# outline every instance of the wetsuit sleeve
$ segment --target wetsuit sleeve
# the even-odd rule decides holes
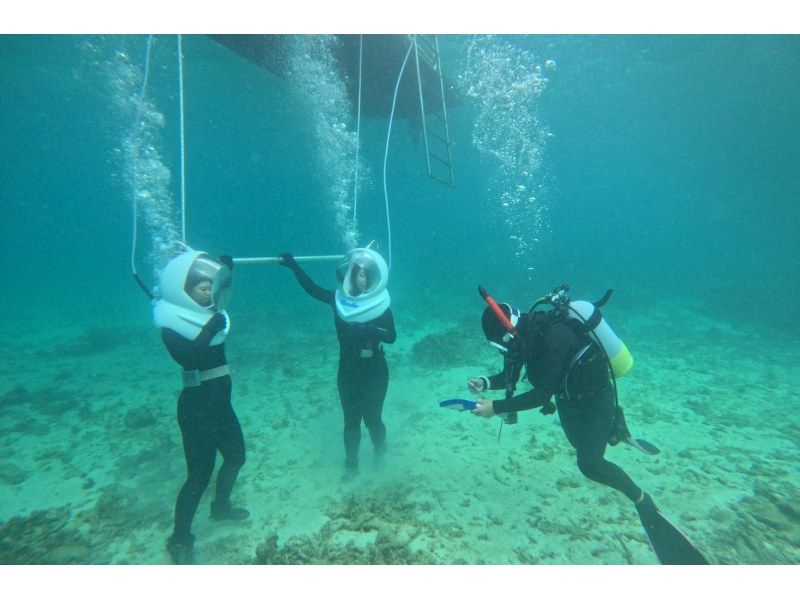
[[[393,315],[389,307],[375,322],[377,340],[384,343],[390,344],[395,342],[396,338],[396,331],[393,318]]]
[[[508,398],[493,401],[493,406],[495,413],[499,414],[509,412],[528,410],[541,406],[548,402],[551,395],[540,389],[535,388],[524,393]],[[522,368],[521,364],[505,358],[504,371],[489,378],[491,389],[497,389],[506,388],[506,383],[507,379],[513,386],[519,380]]]
[[[355,335],[354,338],[358,338],[357,342],[378,343],[385,343],[390,344],[395,342],[396,338],[396,332],[393,317],[389,308],[385,312],[378,317],[365,323],[360,323],[354,322],[347,324],[343,324],[343,329],[348,331],[347,335]]]
[[[489,381],[489,389],[494,390],[505,389],[505,376],[503,372],[499,373],[485,378]]]
[[[328,304],[333,305],[334,303],[334,291],[325,289],[317,285],[296,262],[293,262],[291,269],[299,283],[305,292],[314,298]]]
[[[496,390],[505,389],[507,384],[507,380],[510,380],[512,384],[516,384],[521,373],[521,368],[514,368],[514,362],[505,357],[504,358],[504,366],[502,371],[486,378],[489,382],[489,388],[492,390]]]
[[[207,351],[210,342],[216,333],[205,326],[194,340],[188,340],[169,328],[162,328],[162,339],[170,354],[179,364],[192,363],[198,360],[203,353]]]
[[[542,406],[548,403],[552,394],[540,389],[536,388],[507,399],[493,401],[493,408],[496,414],[527,410]]]

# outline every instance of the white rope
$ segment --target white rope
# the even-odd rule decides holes
[[[186,245],[186,204],[185,181],[185,133],[184,110],[184,93],[183,70],[182,37],[179,33],[177,37],[178,57],[179,85],[179,101],[180,123],[180,176],[181,180],[180,184],[181,200],[181,220],[182,242]]]
[[[137,167],[134,163],[133,172],[134,179],[133,200],[133,216],[132,237],[131,264],[132,274],[137,275],[135,259],[138,231],[138,184]],[[134,131],[139,125],[139,121],[145,97],[149,75],[150,57],[152,41],[152,35],[148,35],[145,62],[145,66],[142,86],[139,95],[136,116],[133,123]],[[138,152],[135,158],[138,159]]]
[[[387,139],[386,143],[383,170],[383,181],[386,209],[386,213],[388,236],[388,267],[391,268],[392,258],[391,235],[391,229],[389,211],[389,206],[387,186],[387,168],[389,145],[392,125],[399,85],[412,49],[414,44],[413,41],[409,47],[399,74],[395,88],[387,135]]]
[[[359,151],[360,147],[360,132],[361,110],[362,82],[362,63],[363,41],[363,35],[359,35],[359,73],[358,96],[357,121],[357,138],[355,164],[354,196],[353,205],[353,230],[357,232],[357,212],[358,190]]]

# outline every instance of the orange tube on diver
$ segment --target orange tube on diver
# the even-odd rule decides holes
[[[516,337],[517,331],[511,322],[493,298],[489,295],[487,290],[483,286],[479,285],[479,292],[481,296],[487,303],[500,321],[506,329],[511,335]]]

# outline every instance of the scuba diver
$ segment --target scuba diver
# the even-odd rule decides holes
[[[280,253],[281,264],[291,269],[301,286],[310,296],[332,306],[336,331],[340,347],[337,383],[344,419],[345,471],[343,481],[352,480],[358,473],[361,422],[363,418],[373,444],[377,467],[381,465],[386,451],[386,428],[382,420],[382,410],[388,386],[388,369],[382,344],[396,342],[396,332],[387,289],[388,268],[383,257],[371,248],[357,248],[348,252],[337,270],[338,289],[334,291],[321,288],[304,272],[291,253]]]
[[[225,358],[224,342],[230,330],[230,320],[224,309],[229,292],[233,262],[229,256],[221,256],[218,261],[202,252],[190,250],[172,259],[162,271],[160,285],[161,298],[154,305],[154,321],[162,332],[162,339],[173,359],[182,367],[183,387],[177,403],[177,417],[181,432],[188,476],[176,499],[173,534],[167,540],[167,549],[175,564],[189,564],[193,562],[194,536],[191,532],[191,524],[202,496],[210,481],[215,465],[217,450],[224,458],[217,476],[215,500],[211,503],[211,520],[244,520],[250,515],[246,509],[232,506],[230,496],[239,472],[245,461],[245,449],[241,427],[232,406],[230,368]]]
[[[651,455],[660,451],[645,441],[631,439],[618,403],[615,378],[628,372],[633,361],[627,349],[603,319],[599,309],[610,297],[610,289],[599,302],[573,301],[565,294],[569,287],[564,284],[536,302],[528,313],[523,313],[507,304],[497,304],[482,286],[478,289],[488,305],[482,316],[482,326],[488,343],[499,349],[503,356],[503,370],[496,375],[468,378],[469,391],[475,394],[490,390],[505,390],[505,398],[500,400],[477,399],[473,414],[486,418],[499,415],[512,424],[517,412],[537,408],[546,416],[557,411],[566,437],[577,453],[577,464],[581,473],[591,480],[610,487],[624,494],[634,504],[655,553],[662,564],[708,564],[703,556],[682,533],[661,514],[650,495],[637,485],[622,468],[604,457],[607,444],[625,441]],[[523,369],[533,389],[520,394],[514,394]],[[536,311],[541,305],[549,305],[552,310]]]

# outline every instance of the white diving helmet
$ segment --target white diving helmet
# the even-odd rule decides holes
[[[336,272],[338,284],[338,288],[336,292],[336,306],[338,314],[347,322],[366,322],[379,316],[390,306],[390,298],[386,288],[388,281],[388,267],[383,257],[374,250],[369,248],[355,248],[348,252]]]
[[[203,252],[190,250],[172,259],[162,271],[159,286],[161,297],[154,306],[154,318],[156,326],[171,329],[190,340],[196,338],[202,328],[218,310],[226,316],[226,328],[213,337],[211,345],[223,343],[230,327],[230,319],[224,311],[229,299],[231,280],[231,272],[229,268]],[[191,291],[202,282],[211,282],[211,300],[209,305],[202,305],[192,298]]]

